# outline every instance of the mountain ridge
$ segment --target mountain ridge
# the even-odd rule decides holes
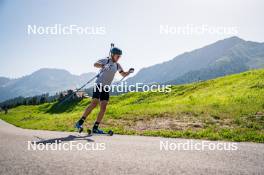
[[[79,87],[87,81],[92,77],[97,74],[93,72],[84,73],[86,74],[76,75],[72,74],[68,71],[63,69],[51,68],[42,68],[28,75],[19,78],[13,79],[4,78],[7,79],[4,83],[0,84],[0,101],[3,101],[12,98],[20,96],[25,96],[23,97],[38,95],[46,93],[54,94],[57,92],[69,89],[73,89]]]
[[[247,50],[247,52],[250,52],[250,48],[254,50],[254,46],[260,48],[259,51],[261,57],[259,59],[259,64],[252,66],[247,67],[247,63],[244,61],[241,69],[231,70],[227,72],[234,73],[238,73],[242,71],[248,70],[251,68],[264,68],[264,47],[263,49],[264,44],[258,42],[246,41],[236,36],[233,37],[227,38],[213,43],[192,51],[186,52],[175,57],[171,60],[141,69],[135,76],[128,79],[127,81],[129,84],[142,83],[148,84],[155,83],[163,83],[167,82],[172,81],[190,72],[201,70],[208,68],[213,69],[213,65],[221,66],[216,62],[219,58],[223,58],[228,55],[233,59],[232,55],[230,55],[234,50],[235,46],[243,45],[247,45],[248,48],[245,47],[241,49]],[[244,59],[246,53],[241,52],[240,54],[233,55],[237,59],[234,61],[239,61],[239,57],[240,58]],[[237,48],[238,49],[234,51],[237,52],[242,48]],[[182,83],[186,83],[191,81],[182,81]],[[256,58],[251,53],[252,58]],[[216,73],[221,75],[224,73]],[[230,65],[229,69],[233,67]],[[205,77],[202,79],[206,79],[206,75]],[[227,66],[228,69],[228,63]],[[195,78],[198,79],[198,77]]]

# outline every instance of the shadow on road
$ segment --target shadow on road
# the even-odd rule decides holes
[[[43,143],[41,144],[54,143],[65,142],[70,141],[85,140],[88,142],[94,142],[94,140],[93,140],[87,137],[90,137],[86,135],[87,136],[78,136],[70,135],[66,137],[57,138],[47,139],[46,140],[41,138],[37,136],[34,136],[38,139],[40,140],[38,141],[34,141],[34,143],[38,144]]]

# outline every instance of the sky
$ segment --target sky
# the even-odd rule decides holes
[[[0,0],[0,76],[15,78],[27,75],[41,68],[56,68],[65,69],[76,75],[88,72],[93,72],[97,71],[93,66],[94,62],[99,59],[108,56],[110,43],[115,43],[115,45],[123,50],[123,55],[120,62],[124,69],[134,67],[137,71],[142,68],[167,61],[182,53],[196,49],[212,43],[218,40],[222,39],[235,35],[246,40],[264,42],[264,22],[263,18],[264,14],[263,8],[264,4],[263,0],[162,0],[42,0]],[[73,25],[81,27],[89,27],[89,29],[103,29],[103,31],[93,34],[80,34],[64,35],[36,34],[28,33],[28,26],[35,26],[44,28],[53,26],[60,23],[63,27]],[[210,30],[199,32],[175,32],[175,29],[186,28],[196,29],[202,26],[207,26]],[[208,32],[224,28],[227,32]],[[169,33],[164,32],[164,27],[168,27]]]

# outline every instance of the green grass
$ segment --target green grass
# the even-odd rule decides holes
[[[110,103],[105,117],[101,127],[108,129],[113,129],[115,133],[124,134],[132,134],[152,136],[176,137],[219,140],[264,142],[264,70],[255,70],[203,82],[174,86],[171,93],[158,93],[152,92],[130,93],[118,96],[111,97]],[[89,103],[91,99],[86,99],[79,102],[73,102],[60,106],[55,103],[50,103],[34,106],[21,106],[11,109],[7,115],[0,113],[0,118],[17,126],[24,128],[49,130],[70,131],[74,131],[73,125],[80,116],[85,108]],[[90,116],[86,125],[91,126],[99,109],[95,109]]]

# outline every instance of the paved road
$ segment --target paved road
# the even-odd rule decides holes
[[[237,144],[238,150],[234,151],[212,151],[208,149],[201,151],[197,151],[175,150],[175,143],[188,143],[195,144],[204,142],[200,140],[172,139],[154,137],[126,136],[116,135],[112,137],[106,136],[93,136],[89,137],[75,133],[65,132],[40,131],[23,129],[15,127],[1,120],[0,121],[0,174],[60,174],[102,174],[106,175],[111,174],[264,174],[264,144],[242,143],[218,142],[205,142],[215,145],[219,143],[223,145]],[[171,146],[169,151],[164,150],[160,150],[160,143],[164,144],[169,143]],[[51,150],[56,149],[53,145],[64,145],[67,150]],[[83,150],[77,150],[76,145],[80,145],[85,146]],[[35,141],[39,146],[39,150],[33,150]],[[66,143],[74,145],[70,151]],[[42,150],[44,145],[48,145],[47,150]],[[27,147],[30,146],[30,151]]]

